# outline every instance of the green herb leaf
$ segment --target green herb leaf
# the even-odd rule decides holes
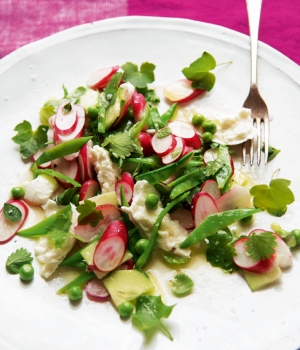
[[[98,224],[99,220],[103,219],[103,216],[101,210],[96,210],[96,203],[92,201],[88,200],[84,200],[84,203],[79,205],[76,209],[80,214],[78,218],[78,223],[81,225],[85,225],[89,224],[94,227]]]
[[[268,162],[274,159],[274,158],[282,151],[271,146],[269,146],[268,149]],[[263,145],[261,149],[264,153],[264,142]]]
[[[19,124],[15,127],[14,131],[17,131],[17,135],[15,135],[12,139],[14,142],[20,145],[20,151],[22,159],[27,159],[37,152],[40,148],[41,149],[45,148],[48,140],[47,135],[48,127],[44,125],[40,125],[33,133],[31,124],[25,120]]]
[[[263,232],[259,234],[254,233],[248,236],[247,235],[248,239],[245,244],[246,248],[246,253],[250,256],[251,256],[254,261],[269,259],[270,257],[274,252],[274,248],[277,246],[276,239],[275,235],[271,232]]]
[[[172,134],[172,133],[171,129],[167,126],[163,128],[159,130],[158,129],[157,137],[160,139],[164,138],[171,134]]]
[[[154,75],[155,65],[151,63],[147,62],[143,63],[140,68],[140,70],[138,70],[138,66],[137,65],[130,62],[128,62],[120,67],[124,70],[122,79],[126,82],[129,82],[137,88],[142,89],[146,88],[148,84],[154,82],[155,78]]]
[[[111,134],[107,137],[105,139],[101,146],[107,148],[107,149],[114,157],[124,159],[130,156],[132,152],[136,151],[137,148],[134,142],[134,139],[130,137],[128,133],[124,132],[117,132],[119,133]]]
[[[28,252],[25,248],[21,248],[19,249],[18,249],[8,257],[6,263],[6,267],[9,272],[13,274],[18,274],[21,266],[25,264],[31,263],[33,259],[30,252]]]
[[[171,313],[174,306],[168,306],[164,304],[161,300],[161,296],[142,295],[137,298],[136,305],[136,311],[133,317],[133,324],[141,331],[149,330],[157,326],[161,328],[172,341],[174,339],[168,330],[161,321],[161,318],[168,318]]]
[[[77,191],[77,188],[75,187],[73,187],[66,190],[56,197],[55,201],[60,205],[66,205],[70,203],[73,197]]]
[[[188,258],[186,257],[181,257],[173,255],[170,255],[162,254],[162,256],[167,263],[172,265],[176,265],[185,264],[188,260]]]
[[[290,185],[291,181],[284,179],[275,179],[270,182],[269,186],[265,184],[255,186],[251,188],[250,193],[253,197],[253,205],[258,208],[265,210],[270,214],[274,216],[281,216],[285,213],[287,209],[287,205],[293,203],[295,199],[292,191],[287,187]]]
[[[173,283],[172,289],[173,293],[177,296],[183,296],[188,294],[192,289],[194,285],[194,283],[191,278],[186,275],[182,273],[176,275],[172,281],[171,279],[172,285]]]
[[[66,212],[68,213],[61,213],[57,215],[52,223],[46,226],[46,232],[48,232],[44,235],[46,236],[54,242],[54,245],[56,249],[60,249],[63,245],[64,244],[69,233],[69,229],[71,225],[71,212]]]
[[[3,210],[4,215],[6,218],[7,219],[12,222],[17,222],[22,218],[22,214],[20,210],[15,206],[11,204],[7,203],[4,203]]]

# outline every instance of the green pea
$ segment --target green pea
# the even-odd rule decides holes
[[[11,194],[14,199],[20,199],[24,197],[25,193],[25,191],[23,187],[13,187],[11,190]]]
[[[213,121],[209,120],[205,120],[202,125],[203,130],[206,132],[211,132],[209,133],[214,134],[216,132],[217,128],[216,124]]]
[[[295,229],[291,231],[291,233],[295,238],[297,245],[299,245],[300,243],[300,231],[299,229]]]
[[[197,114],[193,116],[192,120],[192,124],[196,126],[201,126],[205,120],[205,117],[203,115],[199,115]]]
[[[96,107],[89,107],[87,110],[87,116],[92,120],[97,120],[99,111],[98,110]]]
[[[80,205],[79,204],[79,194],[75,194],[72,198],[71,200],[72,204],[74,204],[76,206]]]
[[[34,273],[34,269],[32,265],[30,264],[25,264],[21,266],[19,271],[20,277],[22,281],[31,281],[33,279]]]
[[[149,242],[147,239],[141,239],[137,241],[135,245],[135,249],[140,256],[145,250]]]
[[[204,143],[208,143],[212,142],[212,133],[211,133],[207,131],[208,132],[204,132],[202,135],[202,138]]]
[[[145,202],[145,206],[149,209],[155,209],[157,206],[159,199],[159,197],[155,194],[148,194],[146,197]]]
[[[72,301],[76,301],[81,299],[82,297],[82,289],[78,286],[72,286],[68,291],[68,295],[70,300]]]
[[[120,316],[125,318],[130,317],[130,316],[132,313],[134,308],[132,304],[133,303],[128,302],[124,302],[118,306],[118,312]]]

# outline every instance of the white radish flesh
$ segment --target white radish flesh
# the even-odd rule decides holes
[[[34,162],[35,161],[40,157],[40,156],[43,152],[55,146],[53,145],[55,144],[48,144],[46,148],[38,150],[32,157]],[[40,165],[39,164],[39,168],[49,168],[51,165],[51,161],[44,163]]]
[[[198,192],[193,196],[191,204],[191,208],[192,214],[194,218],[195,226],[196,227],[205,220],[207,216],[214,214],[217,214],[219,211],[214,200],[208,193],[204,192]]]
[[[216,200],[216,204],[218,208],[219,211],[221,212],[229,210],[238,209],[249,208],[251,205],[251,197],[250,193],[248,189],[242,186],[238,186],[234,187],[229,191],[224,194],[217,199]]]
[[[274,234],[276,238],[277,247],[274,249],[276,250],[279,262],[279,267],[282,268],[286,268],[292,266],[293,261],[292,258],[292,254],[289,248],[280,236],[275,233]]]
[[[113,75],[113,74],[117,72],[120,67],[118,66],[113,66],[111,67],[103,68],[92,72],[88,77],[86,81],[87,86],[95,90],[105,88],[108,83]]]
[[[144,112],[146,105],[146,101],[145,97],[142,94],[135,91],[134,91],[131,102],[133,113],[135,123],[136,122],[140,121],[143,117]]]
[[[185,145],[185,144],[184,140],[180,137],[175,137],[176,143],[176,144],[173,150],[163,157],[162,158],[162,163],[167,165],[179,159],[182,155]]]
[[[120,115],[116,121],[115,120],[114,126],[118,126],[122,121],[124,118],[131,103],[133,97],[134,91],[135,93],[135,88],[132,84],[128,82],[129,83],[124,83],[119,86],[119,89],[123,89],[123,95],[125,99],[124,101],[125,101],[120,113]]]
[[[71,161],[68,161],[63,158],[59,158],[54,160],[51,162],[51,168],[56,171],[61,173],[78,182],[80,182],[81,181],[79,167],[76,159]],[[57,181],[64,187],[70,187],[71,185],[65,180],[57,177]]]
[[[1,209],[0,214],[0,244],[2,244],[8,242],[11,238],[15,236],[15,235],[22,226],[24,223],[28,215],[28,208],[24,201],[20,200],[15,200],[13,199],[6,202],[6,203],[10,204],[18,208],[22,214],[21,219],[17,222],[13,222],[9,220],[5,217],[4,212],[3,213],[4,208]]]
[[[130,204],[132,200],[134,187],[134,182],[132,177],[130,173],[125,172],[123,173],[122,174],[121,178],[116,184],[116,188],[115,188],[118,200],[119,205],[121,205],[121,186],[123,186],[124,190],[125,198],[126,202]]]
[[[167,85],[164,89],[164,96],[169,100],[173,102],[186,102],[191,100],[201,95],[205,92],[205,90],[192,88],[192,82],[186,79],[181,79],[183,80],[178,80],[171,83]]]
[[[103,283],[103,281],[97,278],[94,278],[86,283],[85,288],[86,293],[88,298],[93,301],[100,301],[102,302],[107,301],[110,296],[110,295]]]
[[[174,135],[172,134],[167,135],[166,137],[160,138],[158,136],[158,131],[157,134],[156,132],[152,138],[152,139],[151,143],[154,151],[158,156],[162,157],[166,155],[174,149],[177,143]]]
[[[82,181],[86,181],[90,179],[93,179],[94,175],[94,168],[92,163],[90,160],[90,150],[93,146],[93,141],[89,140],[82,148],[79,152],[78,157],[78,162]]]
[[[202,185],[200,189],[201,192],[205,192],[209,194],[215,201],[221,196],[220,190],[216,181],[212,180],[206,180]]]
[[[126,226],[121,220],[116,220],[109,225],[100,239],[95,250],[94,257],[94,264],[99,271],[105,272],[109,272],[115,269],[120,263],[124,255],[126,248],[128,240],[128,234]]]
[[[186,122],[178,120],[179,121],[174,121],[167,123],[170,128],[174,136],[177,136],[183,138],[187,146],[189,146],[193,148],[194,149],[199,149],[201,146],[201,142],[199,137],[196,133],[192,125]]]
[[[79,196],[79,201],[84,201],[82,200],[88,199],[97,195],[100,190],[100,186],[98,182],[94,180],[90,179],[83,183],[80,189]]]
[[[77,111],[73,104],[68,103],[70,102],[66,102],[64,103],[58,107],[57,112],[55,116],[54,122],[54,126],[57,130],[58,133],[62,135],[67,135],[71,133],[75,130],[77,122]],[[66,106],[70,105],[70,110],[66,110]]]

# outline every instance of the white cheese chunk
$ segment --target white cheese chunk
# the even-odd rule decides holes
[[[109,152],[105,149],[97,145],[90,149],[90,161],[93,163],[101,189],[101,192],[104,193],[115,191],[116,182],[121,173],[121,169],[116,164],[112,162],[109,156]]]
[[[24,184],[25,194],[24,199],[30,203],[31,204],[38,205],[40,206],[46,203],[51,196],[58,187],[58,185],[57,181],[53,178],[47,175],[42,174],[38,176],[34,179]]]
[[[131,220],[139,230],[142,235],[149,239],[151,235],[156,219],[160,212],[163,210],[162,204],[160,200],[156,209],[147,209],[145,206],[145,199],[147,195],[152,193],[158,195],[159,195],[155,188],[145,180],[137,181],[134,187],[134,193],[132,202],[130,207],[122,207],[122,211],[128,214]],[[178,221],[172,220],[169,214],[166,214],[160,226],[158,233],[158,239],[157,241],[158,247],[165,251],[173,253],[182,256],[190,256],[190,249],[181,249],[179,246],[187,236],[188,232],[180,225]]]

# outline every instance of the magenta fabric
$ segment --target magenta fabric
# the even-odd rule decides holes
[[[20,47],[31,42],[76,25],[113,17],[138,15],[143,16],[177,17],[191,19],[223,26],[248,35],[248,26],[245,0],[161,0],[0,0],[0,58]],[[260,34],[260,40],[278,50],[298,64],[300,64],[300,0],[264,0],[261,19]]]

